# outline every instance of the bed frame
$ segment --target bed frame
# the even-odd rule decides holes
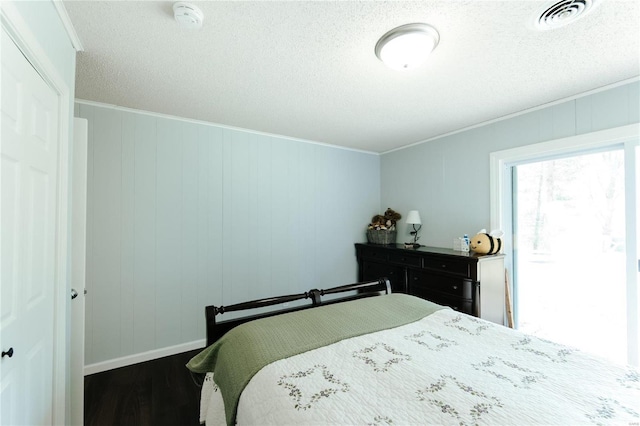
[[[304,293],[266,298],[225,306],[218,307],[211,305],[205,308],[207,338],[207,346],[211,345],[228,331],[240,324],[253,320],[330,304],[391,293],[390,281],[386,278],[381,278],[376,281],[361,282],[327,289],[313,289]],[[258,314],[231,320],[216,322],[216,315],[237,311],[264,307],[310,298],[310,304]],[[341,293],[356,290],[358,294],[322,301],[322,296]]]

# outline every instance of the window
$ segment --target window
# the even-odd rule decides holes
[[[525,331],[576,346],[591,339],[591,347],[581,347],[619,361],[638,365],[638,289],[639,285],[638,260],[638,181],[639,133],[637,125],[633,125],[497,152],[491,154],[491,228],[504,230],[508,270],[514,289],[516,323]],[[618,195],[607,194],[607,186],[613,184]],[[598,310],[597,300],[606,306],[604,313]],[[600,169],[585,175],[586,167]],[[590,205],[591,211],[585,212],[585,205]],[[595,291],[599,298],[590,297]],[[543,302],[547,303],[547,308],[541,308]],[[579,319],[579,312],[587,314]],[[609,345],[611,350],[600,350]]]
[[[517,241],[517,248],[513,250],[514,311],[516,315],[516,327],[521,331],[597,354],[619,363],[627,362],[625,245],[624,154],[622,147],[604,152],[575,154],[567,157],[512,166],[512,235]]]

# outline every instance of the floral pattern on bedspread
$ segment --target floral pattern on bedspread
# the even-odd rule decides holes
[[[349,391],[349,384],[337,379],[325,365],[316,365],[311,368],[293,373],[288,375],[284,375],[278,380],[277,385],[289,390],[289,395],[292,399],[296,410],[305,410],[309,409],[322,398],[327,398],[336,393]],[[325,381],[319,379],[313,380],[315,373]]]
[[[207,373],[205,376],[201,393],[200,416],[200,422],[203,423],[208,418],[217,418],[220,412],[224,413],[224,407],[222,398],[218,387],[213,378],[213,373]]]
[[[441,336],[430,331],[424,330],[420,332],[403,337],[408,340],[424,346],[429,350],[438,351],[442,350],[452,345],[456,345],[459,344],[455,341],[447,339]]]
[[[528,388],[533,384],[547,377],[541,372],[525,368],[513,362],[508,361],[496,356],[489,356],[487,360],[476,364],[471,364],[475,369],[489,374],[501,380],[503,380],[511,384],[515,387],[523,387]]]
[[[448,375],[443,375],[439,380],[431,384],[424,389],[419,389],[417,393],[419,401],[425,401],[455,419],[455,423],[459,425],[476,424],[481,420],[482,416],[490,411],[503,406],[502,402],[498,398],[486,394],[473,388],[472,386],[466,384],[455,377]],[[460,401],[457,405],[449,401],[453,399]],[[463,391],[464,395],[454,395]]]
[[[516,343],[513,343],[512,346],[514,349],[528,352],[537,356],[545,358],[553,362],[560,363],[567,362],[567,358],[574,350],[553,342],[543,339],[531,336],[527,336]]]
[[[493,324],[478,319],[467,315],[462,315],[458,314],[453,318],[443,324],[448,327],[451,327],[464,332],[470,335],[475,336],[481,335],[482,332],[489,329]]]
[[[601,397],[597,399],[600,401],[600,405],[596,409],[594,414],[587,414],[587,417],[594,423],[598,425],[602,425],[610,423],[611,421],[618,420],[622,422],[626,421],[627,415],[635,418],[639,418],[638,412],[633,409],[621,404],[618,400]],[[630,425],[633,422],[629,422]]]
[[[353,353],[353,357],[363,360],[366,364],[371,366],[375,372],[387,372],[390,367],[403,361],[410,361],[411,357],[408,355],[396,350],[392,347],[383,343],[377,343],[372,346],[364,348]]]
[[[637,371],[629,369],[630,370],[626,371],[623,377],[618,379],[619,383],[628,388],[640,390],[640,373]]]
[[[394,423],[391,418],[390,418],[386,416],[378,416],[380,415],[376,416],[375,417],[372,423],[367,423],[368,426],[378,426],[389,425],[393,425]]]
[[[483,425],[506,424],[637,424],[640,420],[640,375],[636,369],[614,365],[574,349],[523,334],[519,332],[447,309],[436,312],[415,323],[349,339],[269,364],[255,375],[240,397],[237,424],[363,424],[380,425],[403,424]],[[224,410],[218,409],[222,417],[208,416],[207,424],[224,423]],[[221,397],[217,391],[206,404],[221,406],[212,399]]]

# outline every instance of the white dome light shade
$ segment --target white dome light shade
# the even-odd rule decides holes
[[[414,23],[401,26],[391,30],[381,37],[376,45],[375,50],[376,56],[390,68],[398,70],[405,70],[417,67],[424,63],[429,55],[439,43],[439,34],[434,28],[426,24],[418,23]]]

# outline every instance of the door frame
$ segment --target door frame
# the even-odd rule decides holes
[[[52,418],[54,424],[66,424],[67,414],[69,410],[68,383],[70,304],[70,285],[68,272],[70,261],[68,241],[70,229],[69,190],[70,177],[69,172],[71,105],[71,91],[48,56],[25,20],[12,3],[3,1],[0,8],[0,25],[47,84],[58,96],[59,121],[58,126],[59,153],[58,164],[59,179],[57,188],[55,281],[54,286],[54,337],[53,360],[53,403]]]
[[[72,255],[71,278],[71,287],[77,291],[77,297],[71,303],[70,354],[70,381],[69,398],[70,412],[67,424],[75,426],[84,424],[84,364],[85,310],[86,278],[86,221],[87,199],[87,171],[88,119],[75,117],[74,122],[72,174],[72,230],[71,251]]]
[[[584,150],[592,150],[616,146],[623,146],[625,159],[625,200],[627,260],[626,264],[627,284],[627,323],[635,324],[636,331],[627,326],[628,362],[638,366],[640,355],[640,343],[637,332],[640,328],[640,292],[638,288],[638,233],[637,224],[633,218],[637,218],[640,213],[640,205],[635,195],[638,178],[635,173],[638,167],[635,151],[640,142],[640,123],[628,125],[519,147],[490,153],[490,217],[491,229],[500,229],[505,232],[504,245],[505,253],[512,253],[517,247],[517,242],[513,243],[511,215],[514,209],[511,202],[512,188],[511,167],[535,159],[560,156]],[[506,263],[511,284],[514,280],[512,256],[507,256]],[[636,276],[635,284],[629,277]]]

